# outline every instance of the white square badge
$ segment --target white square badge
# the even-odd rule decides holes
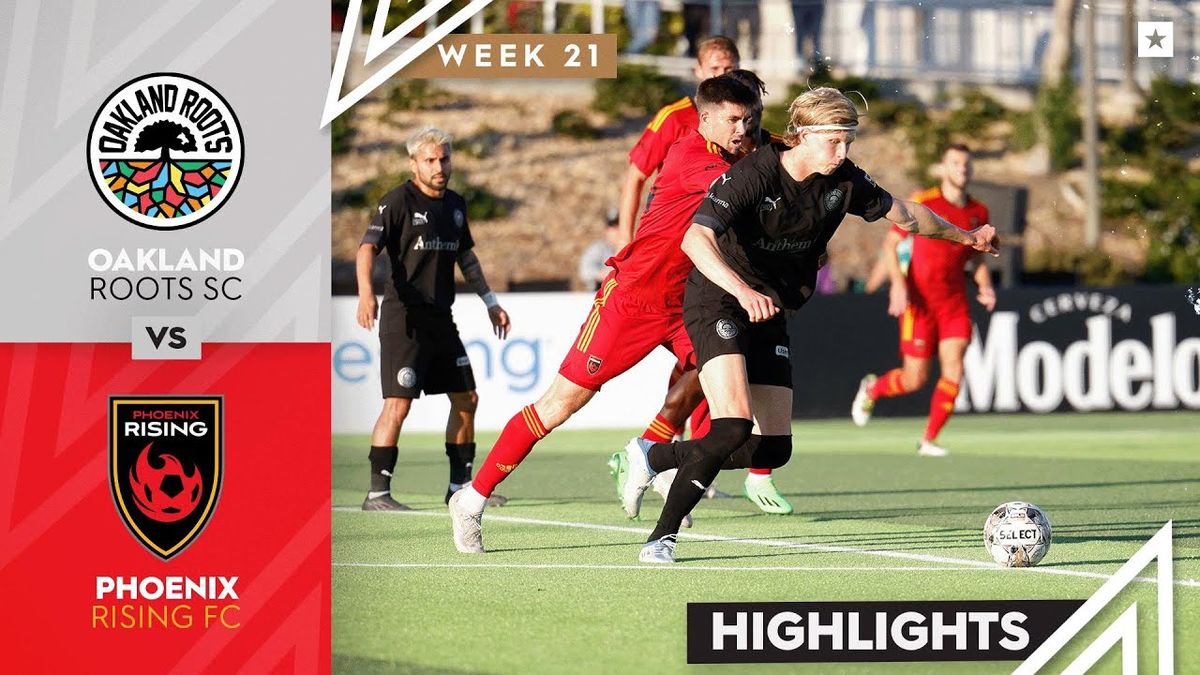
[[[1173,22],[1151,22],[1139,21],[1137,25],[1137,35],[1138,57],[1158,58],[1168,58],[1173,56]]]

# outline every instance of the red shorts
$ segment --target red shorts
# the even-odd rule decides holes
[[[900,350],[903,355],[926,359],[934,357],[938,341],[955,338],[971,339],[971,322],[967,302],[941,302],[932,306],[910,304],[899,319],[900,331]]]
[[[685,369],[695,368],[695,353],[684,326],[682,313],[668,312],[660,308],[650,307],[620,291],[617,280],[609,277],[597,293],[593,307],[559,369],[561,375],[575,384],[593,391],[598,391],[604,383],[620,375],[641,361],[657,347],[662,346],[670,350]]]

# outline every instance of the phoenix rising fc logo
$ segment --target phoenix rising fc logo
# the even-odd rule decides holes
[[[109,480],[118,513],[138,542],[163,559],[169,559],[184,549],[197,537],[209,520],[215,507],[223,475],[223,413],[221,397],[114,397],[110,398]]]
[[[113,93],[98,111],[88,134],[88,167],[99,194],[116,213],[142,227],[163,230],[181,229],[195,224],[215,213],[231,194],[241,173],[244,144],[239,122],[225,99],[208,85],[189,76],[159,72],[132,80]]]

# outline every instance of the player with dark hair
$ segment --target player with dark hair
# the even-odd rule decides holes
[[[952,413],[963,372],[963,358],[971,337],[971,324],[964,273],[965,264],[975,259],[974,279],[978,287],[977,300],[990,312],[995,307],[996,296],[988,270],[975,250],[950,241],[914,238],[906,277],[897,255],[897,247],[909,234],[895,226],[885,239],[881,256],[891,282],[888,313],[899,318],[902,365],[878,377],[870,373],[862,379],[851,409],[853,422],[861,428],[869,421],[876,399],[908,394],[924,386],[930,376],[930,364],[936,348],[941,371],[931,401],[927,427],[918,446],[920,456],[946,456],[948,451],[934,442]],[[941,185],[918,193],[913,199],[966,232],[989,221],[987,207],[966,192],[972,175],[971,151],[965,144],[952,144],[945,149],[940,165]]]
[[[690,417],[692,439],[704,436],[709,430],[709,411],[694,370],[685,370],[677,366],[669,379],[669,390],[661,409],[640,436],[649,442],[669,442],[682,432],[684,425]],[[743,485],[743,495],[764,512],[783,515],[791,514],[794,508],[774,484],[771,468],[750,467]],[[765,83],[754,72],[742,69],[735,69],[725,74],[744,85],[756,94],[757,100],[751,111],[752,128],[748,128],[743,140],[743,151],[748,153],[757,147],[779,140],[760,127],[763,110],[762,96],[766,93]],[[645,162],[647,157],[654,157],[651,150],[658,147],[670,137],[670,128],[663,129],[651,136],[649,127],[631,154],[630,172],[622,193],[622,207],[626,205],[629,190],[636,187],[637,195],[633,203],[634,209],[640,199],[641,184],[628,180],[640,174],[639,161]],[[617,452],[609,460],[609,466],[620,487],[624,477],[623,453]],[[654,489],[666,500],[674,472],[665,472],[654,481]],[[724,38],[711,38],[701,44],[705,49],[724,48],[737,49]],[[723,495],[710,485],[706,491],[707,496]],[[632,232],[631,218],[628,230]]]
[[[622,247],[632,239],[635,229],[635,223],[644,187],[649,177],[661,168],[670,147],[675,141],[696,129],[699,122],[697,108],[692,98],[687,96],[663,107],[653,116],[629,155],[629,162],[621,191],[618,221],[622,239],[618,244]],[[714,36],[701,41],[697,47],[697,62],[692,71],[699,82],[727,73],[739,67],[740,56],[734,42],[725,36]]]
[[[525,407],[507,423],[471,486],[454,495],[449,502],[456,548],[463,553],[483,553],[481,521],[487,497],[522,462],[536,443],[584,406],[606,382],[620,375],[660,346],[669,349],[686,368],[694,368],[694,353],[682,322],[683,285],[692,263],[679,251],[679,242],[706,190],[740,154],[750,111],[758,97],[731,77],[716,77],[700,84],[696,99],[700,120],[697,129],[672,147],[653,190],[637,236],[608,262],[614,269],[595,296],[593,306],[549,389],[533,404]]]
[[[359,297],[357,322],[370,331],[375,323],[377,307],[371,279],[375,256],[385,249],[391,265],[391,277],[386,284],[379,323],[383,409],[373,429],[369,457],[371,468],[370,489],[361,509],[368,511],[409,510],[390,495],[390,484],[398,457],[397,439],[413,399],[425,394],[447,393],[451,406],[444,442],[451,469],[446,499],[469,483],[475,451],[474,416],[478,400],[471,366],[450,311],[455,296],[454,265],[458,264],[466,280],[485,302],[496,336],[504,340],[510,329],[510,320],[487,283],[474,250],[463,197],[447,188],[451,172],[451,137],[433,126],[415,132],[406,143],[413,179],[386,194],[379,204],[355,257]]]
[[[986,225],[966,233],[919,204],[896,200],[845,157],[857,127],[858,111],[845,95],[833,88],[819,88],[801,94],[790,106],[790,121],[784,143],[761,148],[727,170],[712,187],[684,237],[681,249],[696,265],[687,282],[684,321],[695,348],[700,377],[713,417],[710,434],[697,440],[651,445],[634,438],[627,447],[629,474],[623,499],[627,510],[636,510],[655,473],[676,467],[679,471],[655,529],[638,556],[643,563],[672,563],[680,523],[699,501],[705,488],[722,469],[754,465],[781,466],[791,455],[792,373],[787,325],[781,309],[797,310],[813,295],[820,258],[847,213],[872,221],[884,217],[911,233],[948,239],[993,252],[994,229]]]

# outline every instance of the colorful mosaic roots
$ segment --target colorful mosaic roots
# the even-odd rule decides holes
[[[108,187],[119,200],[133,211],[152,218],[172,218],[185,216],[199,210],[213,199],[224,186],[231,168],[231,161],[188,161],[100,160],[100,167]]]

